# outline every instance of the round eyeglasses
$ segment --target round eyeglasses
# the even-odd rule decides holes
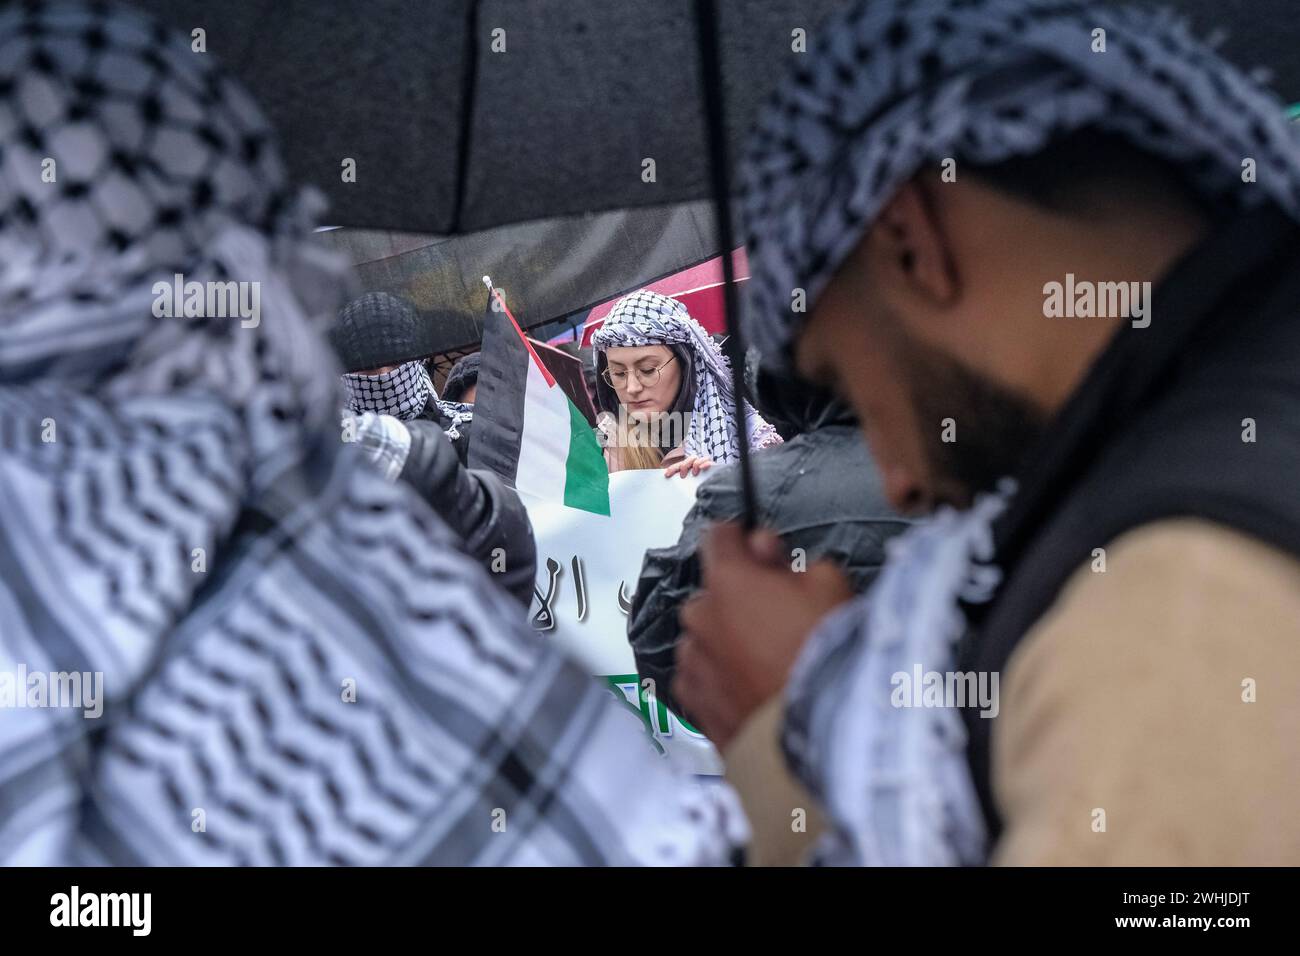
[[[648,388],[655,386],[660,381],[662,369],[672,362],[676,356],[674,355],[659,367],[647,370],[635,369],[636,377],[642,386]],[[622,388],[626,385],[629,372],[626,370],[614,372],[607,368],[600,373],[605,382],[612,387],[617,389]]]

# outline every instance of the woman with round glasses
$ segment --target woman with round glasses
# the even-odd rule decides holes
[[[602,439],[610,471],[663,468],[666,476],[698,474],[715,463],[727,463],[738,458],[736,411],[729,363],[711,337],[677,300],[649,291],[637,291],[619,300],[593,338],[597,375],[596,388]],[[780,443],[776,430],[745,403],[752,449]]]

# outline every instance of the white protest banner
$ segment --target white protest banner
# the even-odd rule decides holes
[[[596,514],[525,494],[519,495],[529,512],[537,545],[538,576],[529,616],[536,630],[558,644],[591,673],[607,681],[629,706],[638,710],[651,735],[669,759],[696,774],[721,774],[722,763],[710,742],[656,700],[652,688],[640,686],[627,636],[627,611],[636,587],[644,554],[648,548],[665,547],[677,542],[685,515],[693,505],[699,478],[666,478],[659,469],[616,471],[609,482],[610,515]]]

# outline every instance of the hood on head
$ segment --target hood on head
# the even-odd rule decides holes
[[[430,354],[437,348],[433,338],[433,322],[426,320],[408,300],[380,291],[367,293],[354,299],[341,309],[336,322],[329,332],[330,342],[347,373],[401,364]]]
[[[443,385],[442,398],[447,401],[461,402],[463,396],[469,389],[477,384],[482,362],[482,352],[476,352],[458,359],[449,373]]]

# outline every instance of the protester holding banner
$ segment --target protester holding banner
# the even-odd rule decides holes
[[[699,474],[713,464],[724,464],[738,459],[736,409],[729,365],[720,348],[679,301],[658,293],[642,290],[620,298],[592,339],[597,373],[596,393],[606,459],[611,473],[630,468],[664,468],[666,476]],[[780,435],[746,402],[751,448],[762,448],[781,443]]]

